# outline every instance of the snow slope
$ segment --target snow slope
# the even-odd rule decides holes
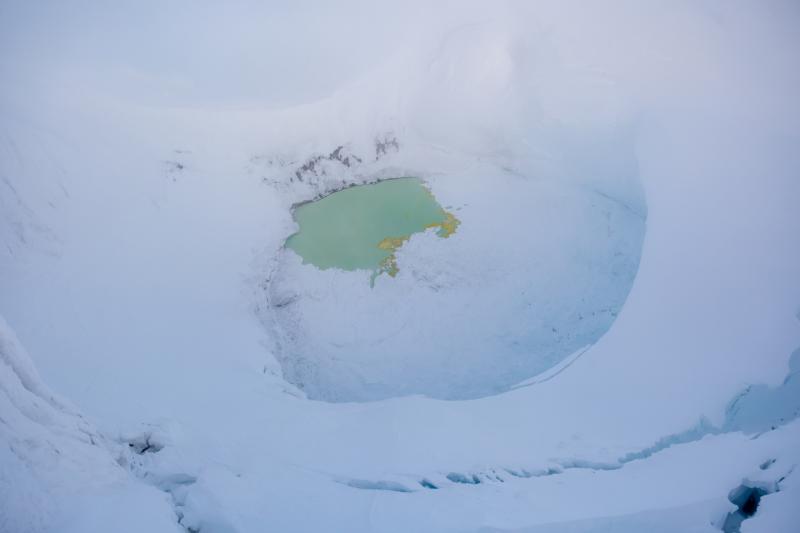
[[[624,2],[591,6],[570,2],[410,5],[238,5],[225,9],[184,4],[120,6],[3,3],[0,16],[0,313],[16,333],[2,325],[0,529],[14,531],[135,531],[243,531],[720,531],[734,508],[728,493],[742,485],[765,489],[755,516],[742,522],[741,531],[790,531],[797,518],[798,402],[796,349],[800,346],[799,156],[800,120],[795,3],[776,1],[764,3]],[[647,217],[640,266],[623,307],[605,335],[556,373],[501,394],[463,402],[404,395],[370,402],[316,402],[283,378],[269,292],[283,241],[293,230],[290,205],[351,183],[418,172],[447,190],[479,195],[464,168],[589,191],[629,206],[646,206]],[[358,166],[325,159],[325,172],[296,174],[309,159],[328,155],[340,146],[364,159]],[[16,339],[17,335],[48,384],[80,408],[52,398]]]
[[[54,527],[61,531],[98,531],[111,526],[116,531],[178,531],[170,503],[163,493],[133,480],[122,466],[126,461],[127,450],[108,441],[74,408],[53,394],[42,381],[29,357],[8,325],[0,318],[0,343],[2,402],[2,422],[0,434],[4,443],[0,472],[0,499],[3,503],[3,511],[0,515],[0,527],[4,531],[37,531]],[[145,513],[137,512],[138,508],[148,509]]]

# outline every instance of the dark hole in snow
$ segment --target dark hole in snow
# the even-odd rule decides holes
[[[755,492],[751,492],[747,499],[740,509],[742,513],[746,516],[752,516],[756,512],[760,498],[760,496]]]
[[[757,512],[761,497],[769,493],[769,491],[761,487],[753,487],[743,484],[730,491],[728,498],[733,504],[737,506],[737,510],[729,513],[725,519],[722,529],[724,533],[739,533],[743,521],[751,517]]]
[[[438,487],[433,483],[427,479],[423,479],[418,483],[423,487],[429,489],[438,489]]]
[[[745,485],[741,485],[732,491],[729,496],[729,500],[736,505],[743,514],[747,517],[752,516],[757,510],[759,502],[761,497],[768,493],[767,491],[759,487],[750,487]]]

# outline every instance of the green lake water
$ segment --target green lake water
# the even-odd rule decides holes
[[[338,268],[344,270],[373,270],[373,277],[385,272],[394,277],[398,270],[394,254],[411,235],[436,227],[438,236],[446,238],[456,231],[459,221],[443,209],[420,179],[409,177],[382,181],[378,183],[351,187],[312,202],[300,205],[294,211],[294,218],[300,229],[286,240],[286,247],[294,251],[307,263],[321,269]]]

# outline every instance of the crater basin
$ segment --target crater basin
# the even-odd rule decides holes
[[[644,208],[593,188],[557,180],[532,179],[505,173],[482,175],[476,173],[444,174],[425,182],[410,177],[350,188],[295,208],[294,216],[300,230],[288,238],[269,285],[270,321],[285,379],[303,389],[309,398],[330,401],[367,401],[416,394],[445,399],[469,399],[500,393],[553,367],[600,338],[612,324],[625,301],[637,272],[644,233]]]

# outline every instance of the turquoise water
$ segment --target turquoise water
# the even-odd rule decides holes
[[[344,270],[370,270],[378,274],[386,272],[393,276],[398,271],[393,254],[411,235],[435,226],[440,237],[447,237],[455,231],[458,221],[441,207],[431,193],[418,178],[407,177],[383,181],[375,184],[356,186],[335,193],[316,201],[298,206],[294,211],[294,218],[300,230],[288,238],[285,244],[302,258],[303,262],[321,269],[338,268]]]

